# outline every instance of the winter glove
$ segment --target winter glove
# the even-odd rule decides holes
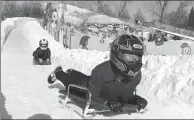
[[[50,62],[50,59],[48,57],[46,60],[46,63]]]
[[[148,103],[147,100],[137,95],[134,96],[135,104],[138,105],[138,111],[140,111],[140,110],[145,108],[146,107]]]
[[[110,110],[114,113],[122,112],[122,108],[124,105],[124,103],[117,101],[108,101],[107,105],[109,106]]]
[[[43,63],[43,60],[39,58],[39,63]]]

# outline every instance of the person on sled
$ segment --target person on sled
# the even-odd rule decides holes
[[[49,48],[48,47],[48,41],[44,39],[41,39],[39,42],[39,47],[33,52],[33,56],[34,64],[51,64],[51,59],[50,61],[51,53],[51,52]]]
[[[84,75],[83,73],[70,69],[64,72],[61,66],[57,66],[55,70],[52,72],[48,78],[48,83],[53,84],[57,80],[61,81],[67,89],[69,84],[75,84],[87,87],[92,95],[92,101],[103,104],[106,102],[112,112],[117,113],[121,111],[124,103],[137,105],[139,111],[145,108],[148,103],[146,99],[141,97],[136,94],[136,86],[140,83],[142,75],[141,71],[142,63],[142,55],[144,54],[142,42],[136,37],[137,36],[124,34],[115,39],[111,44],[110,55],[110,59],[96,66],[92,71],[91,76]]]

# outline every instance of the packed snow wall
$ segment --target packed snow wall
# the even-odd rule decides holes
[[[26,22],[27,21],[31,20],[35,20],[34,18],[22,17],[16,17],[12,18],[8,18],[5,20],[1,22],[1,52],[2,50],[4,45],[11,31],[17,27],[22,27]]]
[[[1,52],[2,50],[4,45],[8,36],[9,36],[9,34],[15,27],[14,21],[15,21],[19,18],[7,18],[6,20],[1,22]]]

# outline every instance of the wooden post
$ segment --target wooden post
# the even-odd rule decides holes
[[[70,31],[70,36],[69,45],[69,49],[71,49],[71,29]]]

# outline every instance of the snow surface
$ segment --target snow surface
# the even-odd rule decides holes
[[[116,18],[108,17],[110,16],[98,14],[83,8],[79,8],[79,7],[67,4],[66,9],[64,11],[64,16],[65,20],[74,24],[81,24],[83,22],[83,18],[80,18],[76,16],[75,15],[79,13],[79,14],[85,16],[83,17],[87,18],[87,22],[90,23],[96,23],[100,24],[115,23],[119,24],[126,23]],[[59,8],[60,13],[59,13],[61,17],[61,13],[62,13],[60,9]]]
[[[106,15],[104,15],[98,14],[100,15],[96,15],[88,18],[88,23],[99,24],[108,24],[106,23],[113,24],[124,24],[124,22],[116,18],[113,18]]]
[[[1,85],[2,92],[6,98],[5,107],[14,120],[19,118],[26,119],[35,114],[48,114],[52,119],[67,118],[65,119],[80,118],[77,115],[61,106],[58,101],[58,89],[66,89],[59,83],[48,85],[47,81],[47,77],[51,71],[55,68],[56,65],[62,65],[63,69],[73,68],[86,74],[90,75],[92,70],[95,66],[109,58],[109,52],[105,52],[93,50],[88,51],[80,49],[64,49],[62,45],[56,42],[52,36],[42,29],[35,19],[26,19],[22,21],[17,20],[18,26],[10,34],[2,52],[1,57],[2,62]],[[117,116],[109,117],[101,115],[98,115],[94,118],[106,118],[110,119],[115,118],[125,119],[156,118],[174,118],[178,119],[185,118],[194,118],[194,56],[180,56],[170,55],[166,56],[156,55],[148,55],[143,57],[144,66],[142,69],[143,76],[140,84],[137,89],[139,95],[146,98],[149,102],[148,106],[149,110],[147,113],[141,115],[139,114],[122,114]],[[32,52],[38,47],[38,41],[42,38],[46,38],[49,42],[49,46],[51,50],[53,64],[50,66],[36,66],[32,65]]]

